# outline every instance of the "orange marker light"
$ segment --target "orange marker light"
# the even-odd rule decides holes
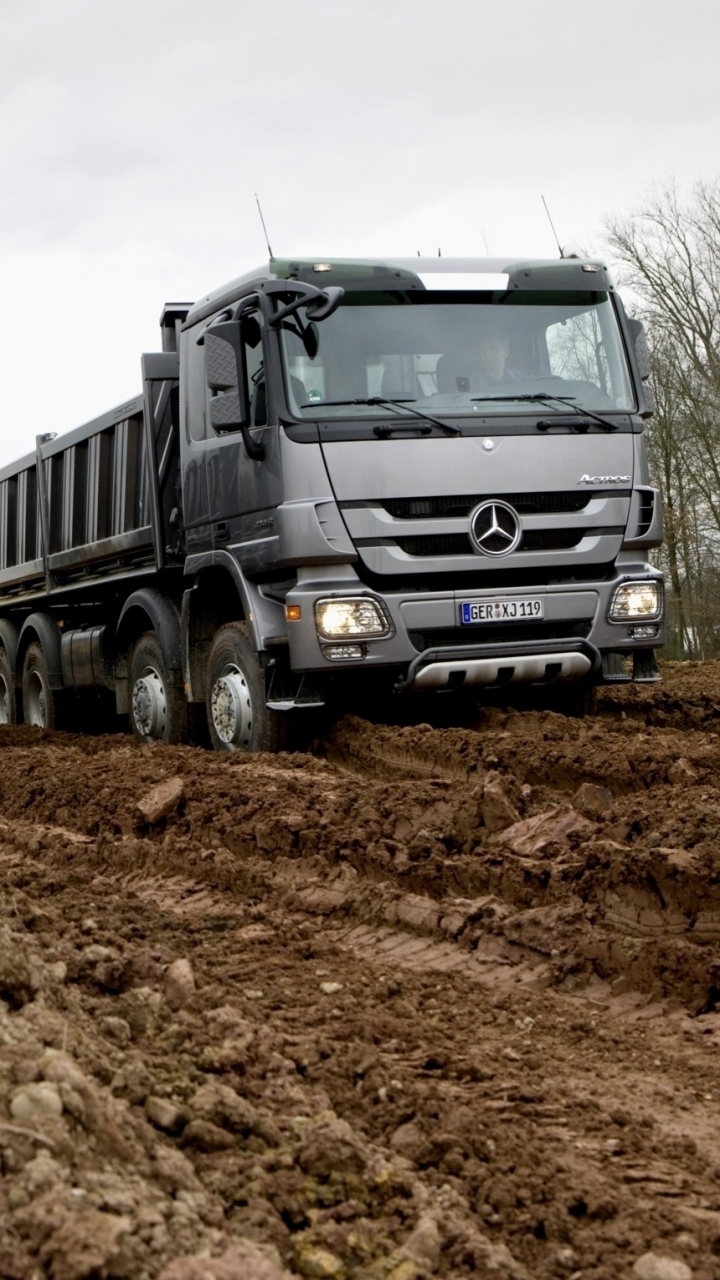
[[[297,605],[285,605],[286,619],[289,621],[299,621],[301,618],[301,606]]]

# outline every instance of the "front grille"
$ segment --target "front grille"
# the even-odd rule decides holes
[[[571,623],[566,621],[480,625],[428,631],[411,631],[408,636],[414,648],[420,652],[431,649],[478,644],[510,643],[537,640],[543,641],[585,638],[589,635],[592,623],[590,619]]]
[[[466,534],[448,534],[419,536],[397,539],[397,546],[409,556],[420,557],[433,557],[466,555],[475,552]],[[587,533],[583,529],[563,529],[561,530],[537,530],[524,532],[518,551],[564,550],[576,547]]]
[[[479,503],[493,499],[506,502],[520,514],[551,514],[576,513],[584,509],[593,497],[605,496],[600,491],[582,490],[583,491],[520,493],[481,495],[457,495],[434,497],[384,499],[382,505],[389,514],[398,519],[410,519],[466,516]],[[613,496],[628,496],[624,494],[613,493]]]

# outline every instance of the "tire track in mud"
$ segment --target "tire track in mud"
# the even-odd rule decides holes
[[[716,668],[673,668],[670,678],[686,688],[690,727],[655,727],[651,721],[682,701],[671,688],[612,689],[602,694],[600,718],[576,722],[555,714],[485,708],[472,728],[388,727],[349,718],[339,724],[327,743],[327,759],[303,756],[222,759],[193,749],[138,748],[122,739],[80,739],[13,729],[0,734],[8,767],[0,784],[0,812],[25,819],[31,814],[70,823],[97,845],[96,864],[182,872],[225,891],[247,894],[269,881],[304,909],[339,926],[345,920],[432,938],[463,953],[466,965],[492,972],[482,955],[502,956],[502,966],[532,967],[534,980],[570,991],[592,985],[684,1000],[695,1010],[711,1006],[720,981],[716,949],[720,928],[720,793],[715,785],[720,757],[718,734],[695,727],[701,707],[714,723]],[[144,788],[178,771],[186,793],[179,810],[155,828],[139,823],[135,805]],[[48,834],[36,837],[48,848],[54,843]]]
[[[695,1280],[717,1280],[720,1203],[714,1170],[720,1166],[720,1015],[710,1011],[717,949],[711,916],[716,883],[717,751],[713,730],[648,725],[658,694],[643,715],[622,717],[624,691],[613,692],[612,713],[591,724],[498,712],[474,729],[340,725],[328,756],[226,760],[187,749],[139,749],[120,739],[88,740],[0,731],[0,876],[9,919],[45,957],[49,1029],[82,1063],[136,1115],[128,1136],[149,1123],[130,1068],[153,1079],[153,1115],[159,1096],[182,1113],[205,1082],[222,1082],[263,1111],[266,1138],[233,1137],[225,1149],[201,1150],[212,1131],[155,1135],[192,1162],[206,1200],[183,1200],[172,1239],[148,1254],[138,1226],[135,1255],[114,1275],[155,1279],[171,1250],[222,1252],[228,1238],[274,1243],[291,1274],[308,1274],[323,1249],[348,1280],[497,1275],[536,1280],[581,1272],[583,1280],[618,1280],[647,1249],[687,1263]],[[107,1201],[131,1216],[150,1201],[176,1213],[140,1146],[129,1160],[145,1183],[132,1192],[126,1158],[111,1167],[118,1186]],[[355,1168],[382,1158],[380,1185],[352,1172],[341,1187],[303,1170],[324,1167],[299,1134],[318,1131]],[[179,956],[191,956],[199,989],[196,1004],[174,1015],[163,1003],[162,972]],[[152,783],[180,777],[185,793],[176,810],[156,824],[141,823],[135,805]],[[0,1270],[30,1280],[39,1265],[26,1226],[35,1201],[13,1212],[13,1233],[29,1251],[27,1265],[6,1253],[0,1224]],[[73,1178],[81,1190],[108,1178],[108,1157],[78,1143]],[[438,1244],[417,1263],[408,1242],[421,1225]],[[53,1011],[55,965],[68,964],[62,1016]],[[19,1167],[1,1180],[32,1184]],[[130,1044],[118,1047],[119,1022],[129,1026]],[[376,769],[367,744],[373,740],[384,759]],[[393,758],[406,773],[388,774]]]

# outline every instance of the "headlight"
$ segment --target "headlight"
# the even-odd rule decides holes
[[[624,583],[616,589],[610,606],[609,615],[610,620],[618,622],[637,619],[655,619],[661,617],[663,605],[662,583],[656,581],[645,581]]]
[[[391,630],[390,625],[378,602],[372,599],[361,597],[351,598],[318,600],[315,605],[315,618],[317,634],[323,639],[332,640],[348,637],[374,637],[378,638],[389,635]]]

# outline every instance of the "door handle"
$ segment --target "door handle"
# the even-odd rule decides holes
[[[230,534],[229,528],[227,522],[222,522],[215,524],[215,537],[217,541],[228,541]]]

